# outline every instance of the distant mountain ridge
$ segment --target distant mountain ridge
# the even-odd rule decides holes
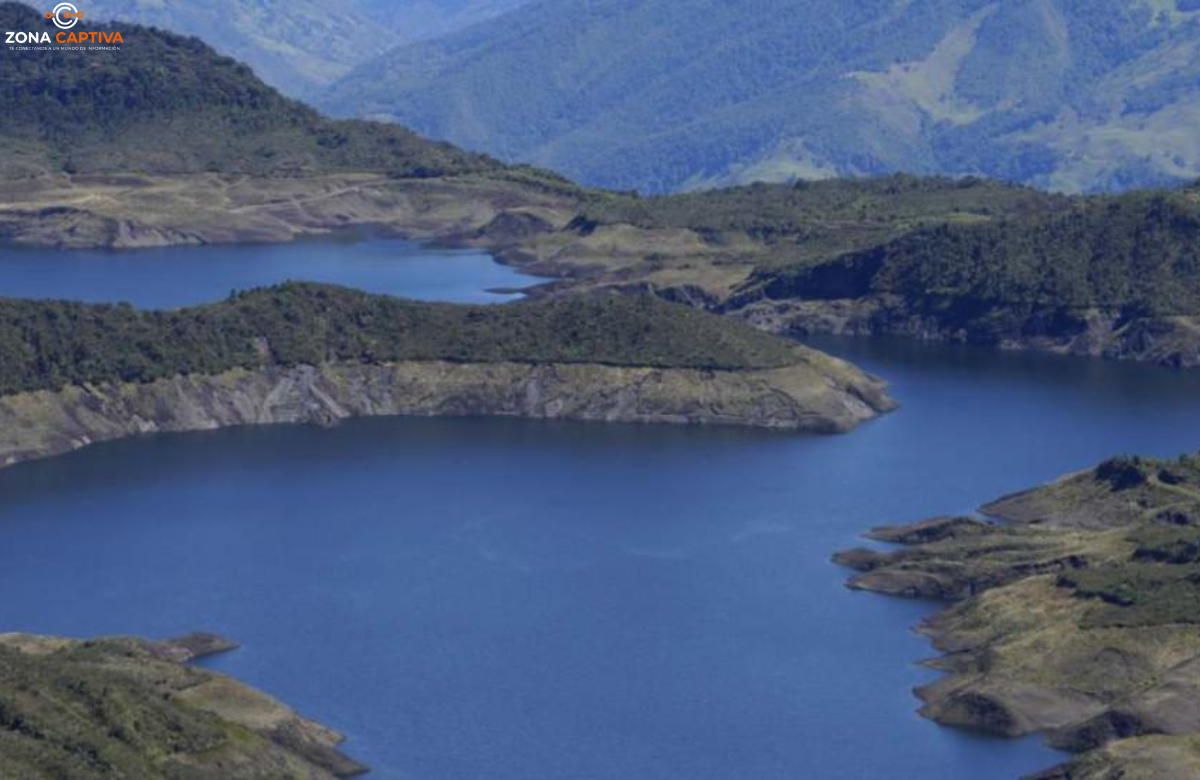
[[[361,66],[333,86],[318,103],[335,113],[392,118],[423,133],[508,159],[547,166],[590,185],[660,191],[767,180],[907,172],[921,174],[977,174],[1071,192],[1126,189],[1200,177],[1200,38],[1200,3],[1192,0],[868,0],[851,4],[825,0],[543,0],[441,39],[396,49]]]
[[[344,0],[332,5],[311,0],[208,0],[201,2],[182,2],[166,0],[90,0],[86,13],[95,19],[127,21],[199,37],[221,52],[249,64],[264,81],[292,96],[301,96],[346,75],[353,67],[400,44],[424,40],[449,33],[516,8],[528,0]]]

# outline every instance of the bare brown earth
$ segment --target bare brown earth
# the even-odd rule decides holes
[[[23,180],[0,180],[0,227],[17,242],[68,248],[105,247],[117,248],[239,242],[280,242],[350,226],[379,225],[413,238],[467,237],[492,222],[500,213],[511,210],[542,220],[550,227],[560,227],[573,213],[571,200],[558,194],[494,179],[467,177],[452,179],[393,179],[379,174],[339,174],[302,178],[262,178],[215,174],[161,176],[129,175],[49,175]]]

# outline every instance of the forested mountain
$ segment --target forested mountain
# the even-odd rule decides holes
[[[119,51],[10,52],[0,73],[0,172],[10,176],[26,171],[191,173],[209,171],[282,175],[340,170],[368,170],[408,176],[425,176],[496,167],[494,161],[426,140],[394,124],[328,120],[304,104],[285,97],[256,78],[249,68],[217,53],[197,39],[122,23],[115,26],[89,25],[89,29],[120,29],[124,43]],[[38,31],[50,24],[38,11],[17,3],[0,3],[0,29]]]
[[[357,68],[325,94],[323,105],[339,113],[393,118],[426,134],[499,156],[548,166],[589,184],[656,191],[749,181],[905,172],[987,175],[1065,191],[1110,190],[1194,178],[1200,171],[1200,3],[1189,0],[782,0],[543,0],[447,37],[397,49]]]
[[[86,14],[97,19],[131,21],[201,38],[221,52],[249,64],[264,81],[295,97],[340,78],[357,65],[396,46],[443,35],[518,7],[526,0],[346,0],[332,5],[311,0],[207,0],[203,2],[180,2],[176,0],[94,0],[87,4]]]

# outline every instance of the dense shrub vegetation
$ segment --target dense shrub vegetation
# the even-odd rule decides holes
[[[1069,208],[969,225],[946,223],[912,231],[884,245],[843,256],[821,266],[804,265],[759,277],[771,297],[852,298],[886,293],[898,295],[929,310],[948,309],[977,313],[997,309],[1019,311],[1098,308],[1118,311],[1127,316],[1159,316],[1200,313],[1200,190],[1154,191],[1074,200]]]
[[[1059,577],[1059,586],[1071,589],[1078,597],[1097,601],[1084,623],[1088,626],[1142,626],[1200,622],[1200,455],[1186,455],[1174,460],[1159,460],[1137,457],[1117,457],[1102,464],[1094,472],[1095,479],[1108,485],[1115,497],[1147,486],[1166,495],[1170,503],[1146,512],[1144,517],[1129,530],[1127,539],[1135,546],[1132,555],[1126,560],[1107,561],[1098,566],[1067,572]]]
[[[725,319],[648,297],[605,295],[566,301],[523,302],[501,307],[420,303],[323,285],[291,284],[237,294],[224,302],[174,311],[140,311],[126,305],[94,305],[55,301],[0,300],[0,393],[60,388],[66,385],[107,382],[146,382],[183,373],[216,373],[236,367],[311,364],[333,361],[381,362],[411,360],[554,362],[647,366],[741,369],[780,366],[797,360],[791,344]]]

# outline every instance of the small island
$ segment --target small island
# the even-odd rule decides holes
[[[900,546],[888,552],[861,548],[836,554],[835,561],[861,572],[849,581],[850,587],[879,593],[949,602],[951,606],[927,620],[920,629],[944,655],[928,663],[948,676],[918,690],[924,715],[941,723],[1009,736],[1043,732],[1053,746],[1080,754],[1075,761],[1037,776],[1042,780],[1189,777],[1200,773],[1200,598],[1200,455],[1173,460],[1121,457],[1039,488],[1000,499],[982,508],[986,517],[936,518],[911,525],[873,529],[870,538]]]

